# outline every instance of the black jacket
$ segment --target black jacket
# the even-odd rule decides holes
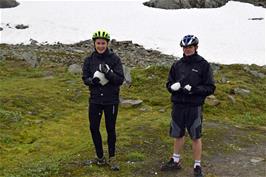
[[[85,58],[84,64],[83,67],[83,74],[82,79],[85,85],[89,86],[90,94],[90,100],[89,98],[90,103],[101,104],[105,105],[112,104],[118,104],[119,102],[119,95],[120,85],[122,85],[124,80],[124,77],[122,65],[120,58],[110,50],[108,49],[102,54],[100,54],[95,51],[89,57]],[[100,63],[101,64],[108,64],[110,68],[109,72],[104,76],[110,81],[105,85],[103,86],[101,85],[96,85],[92,84],[91,79],[92,79],[94,74],[99,68]]]
[[[178,104],[194,106],[198,106],[203,104],[206,97],[214,93],[215,89],[214,81],[211,66],[206,60],[196,53],[191,56],[184,56],[173,64],[170,70],[168,78],[168,82],[166,84],[168,91],[172,94],[171,99],[173,103]],[[177,82],[180,82],[181,86],[181,89],[175,92],[173,92],[170,87],[173,84]],[[188,84],[192,87],[189,93],[183,91],[184,86]]]

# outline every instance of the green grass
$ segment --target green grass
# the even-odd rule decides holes
[[[131,87],[122,86],[121,92],[122,98],[140,99],[144,101],[140,107],[128,108],[120,107],[117,122],[117,157],[121,164],[121,170],[119,174],[111,172],[107,167],[100,168],[95,166],[87,166],[82,163],[86,160],[93,158],[95,154],[88,127],[87,109],[88,91],[81,81],[81,76],[68,74],[65,65],[50,62],[42,63],[38,68],[32,68],[20,60],[6,60],[0,62],[0,157],[0,176],[10,177],[14,176],[96,176],[132,176],[135,172],[140,176],[150,176],[146,169],[155,168],[159,165],[159,161],[167,159],[172,151],[172,140],[168,135],[171,109],[170,96],[165,87],[169,68],[165,67],[153,66],[149,68],[133,68],[132,73],[133,82]],[[247,131],[266,126],[266,102],[264,98],[266,94],[266,79],[259,79],[245,72],[242,65],[223,65],[216,76],[216,80],[220,80],[223,75],[231,82],[225,84],[217,83],[217,89],[214,95],[222,102],[216,107],[205,105],[204,110],[205,121],[240,126]],[[208,128],[204,131],[204,142],[208,142],[209,146],[204,150],[203,154],[208,156],[218,152],[230,153],[241,146],[246,145],[239,142],[255,142],[248,137],[234,137],[238,140],[228,144],[223,143],[227,139],[219,136],[223,131],[223,127],[218,129]],[[248,89],[252,92],[248,96],[234,95],[236,103],[231,103],[227,96],[236,87]],[[190,144],[188,140],[184,150],[184,165],[190,165],[192,161]],[[101,126],[105,152],[107,151],[105,125],[103,120]],[[265,138],[260,132],[254,131],[252,135],[259,140]],[[266,73],[264,68],[253,65],[251,67],[261,72]],[[51,77],[47,77],[47,72],[51,72]]]

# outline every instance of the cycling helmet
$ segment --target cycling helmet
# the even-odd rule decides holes
[[[184,36],[180,43],[181,48],[182,47],[185,47],[194,45],[194,46],[198,45],[199,41],[197,37],[193,35],[188,35]]]
[[[101,30],[97,30],[99,31],[94,32],[92,38],[94,41],[96,41],[94,40],[101,38],[99,39],[104,39],[108,41],[110,40],[110,36],[108,32]]]

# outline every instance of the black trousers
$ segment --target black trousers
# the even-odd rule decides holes
[[[115,128],[118,110],[118,104],[108,105],[103,105],[90,103],[89,106],[89,115],[90,129],[93,141],[96,151],[96,153],[98,158],[102,158],[103,156],[103,152],[102,139],[100,131],[100,126],[101,118],[104,111],[105,119],[106,129],[108,137],[107,136],[108,147],[109,157],[111,157],[115,156],[115,152],[116,134],[116,130]]]

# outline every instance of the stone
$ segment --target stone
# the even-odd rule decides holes
[[[254,157],[256,158],[252,158],[250,161],[253,163],[258,163],[264,161],[266,159],[259,157]]]
[[[126,99],[120,98],[120,105],[123,107],[128,107],[126,108],[131,107],[135,107],[141,105],[143,101],[142,100],[138,100]]]
[[[10,8],[15,7],[19,5],[19,3],[14,0],[0,0],[0,8]]]
[[[246,96],[250,94],[250,90],[239,88],[234,88],[231,92],[235,94],[240,94],[238,95]]]
[[[81,74],[82,73],[82,69],[80,65],[78,64],[73,64],[68,67],[68,72],[70,72],[72,74]]]
[[[216,106],[220,104],[220,101],[213,95],[211,95],[207,97],[205,101],[206,104],[212,106]]]

